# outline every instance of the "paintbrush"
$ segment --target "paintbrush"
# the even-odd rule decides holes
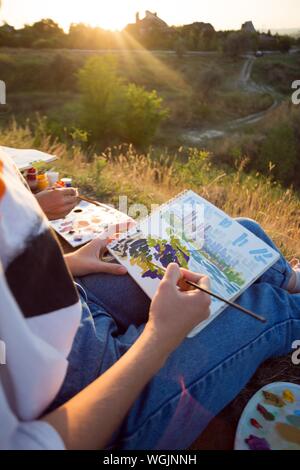
[[[76,197],[80,200],[96,205],[96,206],[105,207],[104,205],[88,197],[82,195],[79,195]]]
[[[209,290],[202,287],[195,283],[185,279],[183,279],[184,282],[195,289],[197,289],[211,296],[242,312],[263,323],[266,323],[267,320],[263,317],[241,306],[240,305],[230,301]],[[155,263],[149,262],[149,264],[150,264],[156,268],[163,271],[164,273],[167,271],[164,267],[156,265]]]

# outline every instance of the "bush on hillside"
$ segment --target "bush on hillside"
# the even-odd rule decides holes
[[[256,37],[250,33],[240,32],[233,32],[228,35],[226,39],[222,45],[222,49],[224,54],[234,58],[236,58],[250,50],[254,50],[256,43]]]
[[[89,58],[79,73],[79,85],[82,96],[81,126],[89,132],[93,141],[105,140],[109,138],[119,138],[140,145],[148,145],[162,120],[167,116],[167,112],[163,105],[163,101],[158,95],[156,91],[148,92],[142,87],[131,84],[125,84],[117,72],[117,60],[111,56]]]
[[[202,73],[198,84],[198,90],[202,95],[204,97],[210,97],[211,94],[217,89],[221,86],[224,79],[222,72],[217,66],[212,66]]]
[[[287,122],[283,122],[270,129],[262,146],[261,153],[261,162],[264,166],[275,165],[273,172],[275,178],[287,184],[295,181],[295,172],[298,166],[299,170],[299,164],[297,161],[297,142],[292,125]]]

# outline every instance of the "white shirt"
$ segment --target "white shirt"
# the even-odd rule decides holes
[[[24,185],[13,163],[7,155],[0,151],[0,339],[6,345],[6,364],[0,365],[0,449],[64,449],[63,442],[55,430],[48,424],[38,420],[57,394],[63,382],[68,366],[67,357],[70,351],[79,324],[81,313],[81,304],[59,247],[49,228],[48,222],[35,199]]]

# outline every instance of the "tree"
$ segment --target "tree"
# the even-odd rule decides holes
[[[156,91],[149,92],[144,89],[133,84],[127,85],[117,73],[117,62],[115,57],[111,56],[89,58],[79,73],[79,85],[82,96],[81,117],[81,127],[88,131],[93,141],[106,141],[117,138],[141,145],[149,143],[160,123],[167,115],[166,111],[163,106],[162,99],[158,97]]]
[[[18,31],[19,39],[19,44],[26,47],[61,47],[64,45],[65,35],[64,31],[60,28],[58,24],[51,19],[43,19],[31,25],[25,25],[22,29]]]
[[[16,32],[15,28],[7,23],[4,23],[0,28],[0,46],[4,46],[13,47],[17,45],[16,38]]]
[[[142,87],[139,87],[134,84],[129,84],[126,89],[126,107],[124,125],[124,138],[128,141],[140,145],[148,145],[155,134],[162,120],[164,120],[167,116],[167,110],[163,108],[163,100],[158,95],[156,91],[148,92]]]
[[[80,23],[78,24],[71,24],[69,29],[68,40],[68,46],[72,48],[81,49],[98,49],[111,48],[113,44],[112,40],[114,33],[102,29],[98,27],[93,27]]]
[[[111,56],[103,57],[92,57],[88,59],[85,65],[79,72],[79,85],[82,96],[82,124],[91,134],[94,139],[100,138],[106,138],[110,135],[120,135],[123,126],[122,119],[119,117],[124,115],[124,97],[125,97],[123,80],[117,75],[117,62],[115,58]]]
[[[284,53],[288,53],[292,45],[292,38],[289,36],[280,36],[277,38],[277,42],[279,50]]]
[[[243,54],[247,52],[252,46],[251,42],[252,36],[251,34],[243,32],[234,32],[230,33],[224,42],[223,47],[223,52],[227,55],[234,57],[238,57]]]
[[[186,52],[186,45],[184,39],[180,37],[179,36],[175,42],[174,47],[177,57],[181,59],[182,58],[183,58]]]
[[[212,29],[208,28],[203,30],[201,38],[202,38],[203,48],[205,50],[214,50],[216,49],[217,41],[216,42],[217,37],[216,32]]]

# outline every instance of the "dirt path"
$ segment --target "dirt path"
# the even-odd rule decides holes
[[[242,85],[247,85],[251,78],[251,75],[254,63],[256,59],[255,58],[250,56],[251,57],[248,57],[243,66],[240,74],[239,83]]]
[[[273,104],[268,109],[240,118],[230,121],[221,127],[221,128],[202,131],[196,129],[184,132],[182,136],[185,142],[193,145],[200,144],[206,141],[224,136],[228,133],[241,127],[258,122],[265,118],[267,114],[274,110],[278,106],[279,102],[272,89],[269,87],[255,83],[251,78],[251,76],[254,64],[257,59],[252,56],[246,56],[246,60],[242,68],[239,78],[236,83],[236,89],[242,89],[245,91],[257,93],[267,93],[271,94],[274,100]]]

